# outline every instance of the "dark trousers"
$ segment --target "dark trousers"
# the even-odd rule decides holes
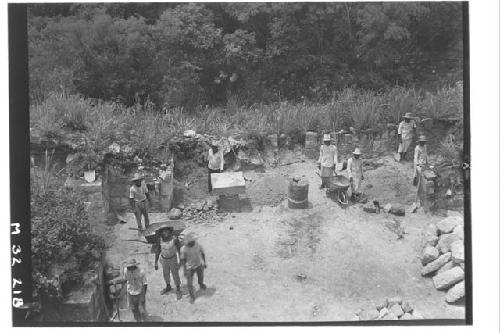
[[[186,270],[186,276],[188,288],[190,296],[194,298],[194,294],[193,279],[195,273],[197,274],[198,282],[199,286],[203,285],[203,280],[204,276],[203,271],[204,270],[202,266],[198,266],[197,268],[191,269]]]
[[[208,168],[208,188],[210,193],[212,190],[211,174],[214,173],[221,173],[220,169],[215,170],[211,170],[213,169]]]
[[[133,314],[134,318],[137,322],[145,321],[146,320],[145,299],[145,295],[143,291],[142,293],[138,295],[134,295],[128,294],[129,302],[129,306]]]
[[[139,229],[142,229],[142,216],[144,216],[145,225],[146,229],[149,225],[149,218],[148,213],[146,200],[145,200],[141,202],[135,202],[135,212],[134,212],[136,219],[137,225]]]

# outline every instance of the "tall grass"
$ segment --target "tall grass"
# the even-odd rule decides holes
[[[256,104],[246,107],[239,107],[233,99],[226,108],[200,108],[193,112],[187,112],[181,108],[165,108],[158,111],[151,103],[126,107],[118,103],[97,101],[73,95],[53,94],[42,103],[31,107],[31,126],[39,130],[42,136],[60,136],[70,132],[78,132],[84,136],[86,149],[96,152],[104,149],[114,142],[130,145],[133,149],[154,152],[172,137],[182,134],[186,129],[192,129],[199,133],[205,133],[221,135],[231,135],[235,133],[288,133],[311,130],[318,131],[327,131],[345,129],[353,127],[357,130],[382,127],[389,122],[398,123],[401,119],[403,114],[409,112],[419,116],[437,118],[462,116],[463,86],[459,83],[452,87],[445,87],[435,93],[426,93],[411,89],[397,87],[380,93],[350,88],[332,93],[331,101],[322,104],[307,102],[293,104],[282,102],[268,105]]]

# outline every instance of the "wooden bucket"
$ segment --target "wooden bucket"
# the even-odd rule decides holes
[[[294,209],[304,209],[308,207],[308,194],[309,184],[307,180],[303,179],[296,180],[292,179],[289,184],[288,191],[288,207]]]

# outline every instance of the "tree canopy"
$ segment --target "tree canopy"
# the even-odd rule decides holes
[[[433,89],[462,79],[462,4],[457,2],[419,2],[347,3],[163,3],[85,4],[29,4],[29,54],[30,94],[33,102],[41,101],[52,91],[63,91],[106,100],[117,100],[126,104],[143,103],[148,99],[158,106],[166,105],[190,107],[231,103],[246,104],[306,98],[316,100],[327,98],[335,91],[347,87],[356,87],[376,90],[396,85]]]

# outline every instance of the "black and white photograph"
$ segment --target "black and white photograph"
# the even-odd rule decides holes
[[[42,3],[9,4],[11,207],[12,302],[14,326],[95,326],[260,325],[470,325],[472,321],[471,169],[469,83],[469,2],[404,2],[190,2]],[[25,166],[13,164],[13,157],[26,162]],[[473,196],[489,196],[483,189]]]

